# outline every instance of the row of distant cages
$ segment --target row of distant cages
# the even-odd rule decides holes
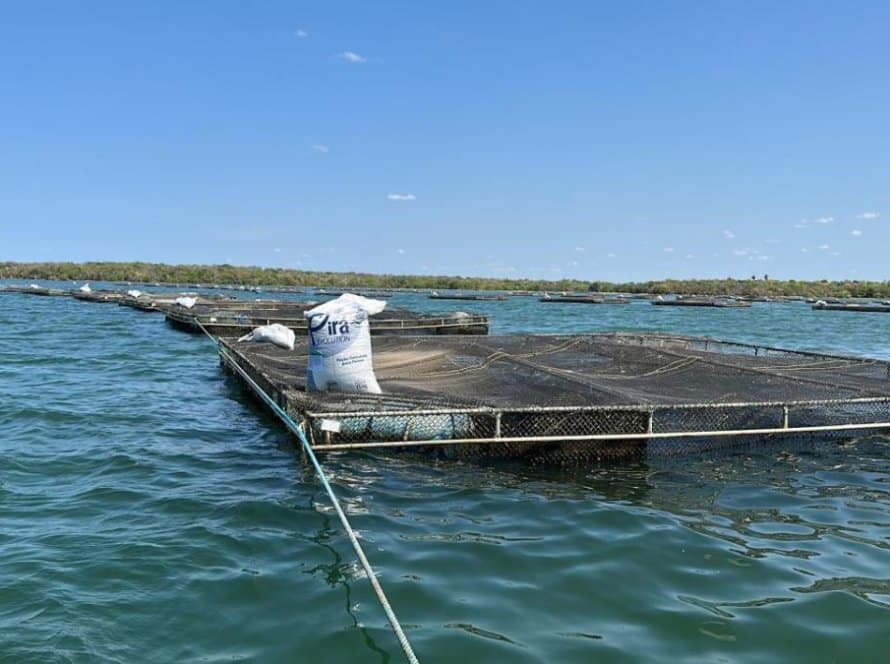
[[[247,293],[273,293],[319,295],[338,295],[344,292],[358,292],[367,295],[395,293],[457,295],[494,294],[514,297],[551,295],[571,297],[587,296],[636,300],[679,299],[700,299],[751,300],[765,302],[798,302],[813,303],[820,301],[830,304],[848,302],[890,304],[890,300],[883,300],[879,298],[822,298],[799,296],[757,296],[737,295],[628,293],[611,291],[561,291],[541,289],[536,291],[496,290],[473,290],[418,288],[397,288],[350,286],[339,287],[307,286],[303,287],[266,285],[256,286],[233,284],[215,284],[178,282],[96,281],[92,283],[129,289],[135,286],[146,288],[169,289],[223,290]],[[53,284],[68,283],[76,286],[86,282],[75,281],[61,282],[55,281],[43,282]],[[11,285],[25,286],[22,279],[4,279],[4,281],[19,282]],[[40,286],[40,279],[32,283]]]

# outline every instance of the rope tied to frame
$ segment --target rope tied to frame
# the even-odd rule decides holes
[[[302,428],[233,360],[195,316],[194,321],[202,331],[216,346],[219,352],[228,360],[229,364],[252,388],[283,422],[290,431],[296,435],[315,470],[349,539],[359,561],[366,574],[408,662],[412,664],[420,664],[401,625],[390,604],[373,568],[367,558],[355,532],[342,508],[340,503]]]

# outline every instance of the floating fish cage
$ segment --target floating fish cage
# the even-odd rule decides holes
[[[878,313],[890,313],[890,305],[884,303],[878,304],[863,304],[859,303],[839,304],[835,304],[824,302],[816,302],[811,308],[817,311],[842,311],[855,312]]]
[[[324,289],[319,289],[314,291],[314,295],[316,296],[329,298],[338,297],[348,293],[349,294],[357,295],[368,298],[383,299],[392,297],[393,293],[385,291],[356,290],[350,291],[335,291]]]
[[[463,458],[515,459],[534,464],[570,464],[651,454],[662,455],[692,453],[782,436],[857,435],[890,429],[890,364],[882,361],[786,350],[700,338],[636,334],[603,334],[586,336],[381,337],[374,340],[374,366],[383,395],[306,392],[307,347],[304,341],[293,352],[265,344],[220,340],[220,362],[255,390],[261,389],[303,427],[312,445],[320,451],[378,448],[411,449]]]
[[[597,296],[573,295],[564,295],[554,296],[546,295],[538,299],[540,302],[549,303],[566,303],[589,304],[629,305],[631,300],[622,298],[605,298]]]
[[[69,291],[53,288],[44,287],[33,284],[28,286],[12,285],[0,287],[0,294],[23,294],[41,296],[57,296],[70,295]]]
[[[718,298],[678,298],[669,300],[653,300],[651,304],[662,306],[695,307],[734,308],[747,308],[751,307],[751,301],[745,300]]]
[[[292,329],[299,335],[307,335],[307,322],[303,314],[316,304],[287,302],[270,308],[265,302],[251,306],[226,308],[196,307],[189,309],[177,306],[165,310],[166,321],[173,327],[186,331],[198,333],[205,331],[211,335],[223,337],[235,337],[247,334],[258,326],[278,323]],[[489,330],[489,319],[485,315],[458,313],[446,315],[423,315],[400,309],[387,309],[381,313],[370,317],[370,330],[372,335],[487,335]]]
[[[71,296],[78,300],[99,303],[108,303],[106,304],[118,303],[126,297],[125,293],[114,291],[101,290],[83,291],[76,290],[69,292]]]
[[[123,295],[117,304],[148,312],[165,312],[169,310],[200,311],[211,307],[215,309],[224,308],[233,308],[239,306],[249,306],[252,302],[221,295],[210,297],[195,297],[196,303],[193,309],[188,310],[176,303],[177,299],[184,296],[180,293],[149,293],[143,292],[137,297],[128,293]]]
[[[129,307],[138,310],[148,312],[159,312],[163,311],[165,307],[171,307],[176,301],[168,297],[153,297],[145,296],[135,297],[128,295],[117,302],[119,305]]]
[[[487,294],[483,295],[475,294],[451,294],[447,293],[443,294],[435,293],[431,293],[428,297],[435,300],[447,300],[470,301],[484,301],[488,302],[495,301],[504,301],[508,299],[506,295],[497,295]]]

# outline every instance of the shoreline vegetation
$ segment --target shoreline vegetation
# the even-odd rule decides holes
[[[765,275],[743,279],[672,279],[619,283],[605,281],[508,279],[448,276],[376,274],[305,271],[290,269],[227,265],[172,265],[140,262],[30,263],[0,262],[0,279],[18,279],[76,281],[98,281],[202,285],[347,288],[380,289],[533,291],[586,291],[634,294],[667,294],[729,296],[787,296],[849,298],[890,298],[890,281],[818,281],[774,280]]]

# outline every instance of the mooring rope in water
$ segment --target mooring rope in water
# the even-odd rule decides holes
[[[227,359],[229,363],[283,422],[299,439],[306,454],[313,466],[325,489],[358,558],[365,572],[407,659],[412,664],[420,664],[409,641],[382,588],[345,513],[324,472],[302,428],[237,364],[220,345],[216,338],[211,335],[196,316],[194,321],[209,339],[214,342],[219,352]]]

